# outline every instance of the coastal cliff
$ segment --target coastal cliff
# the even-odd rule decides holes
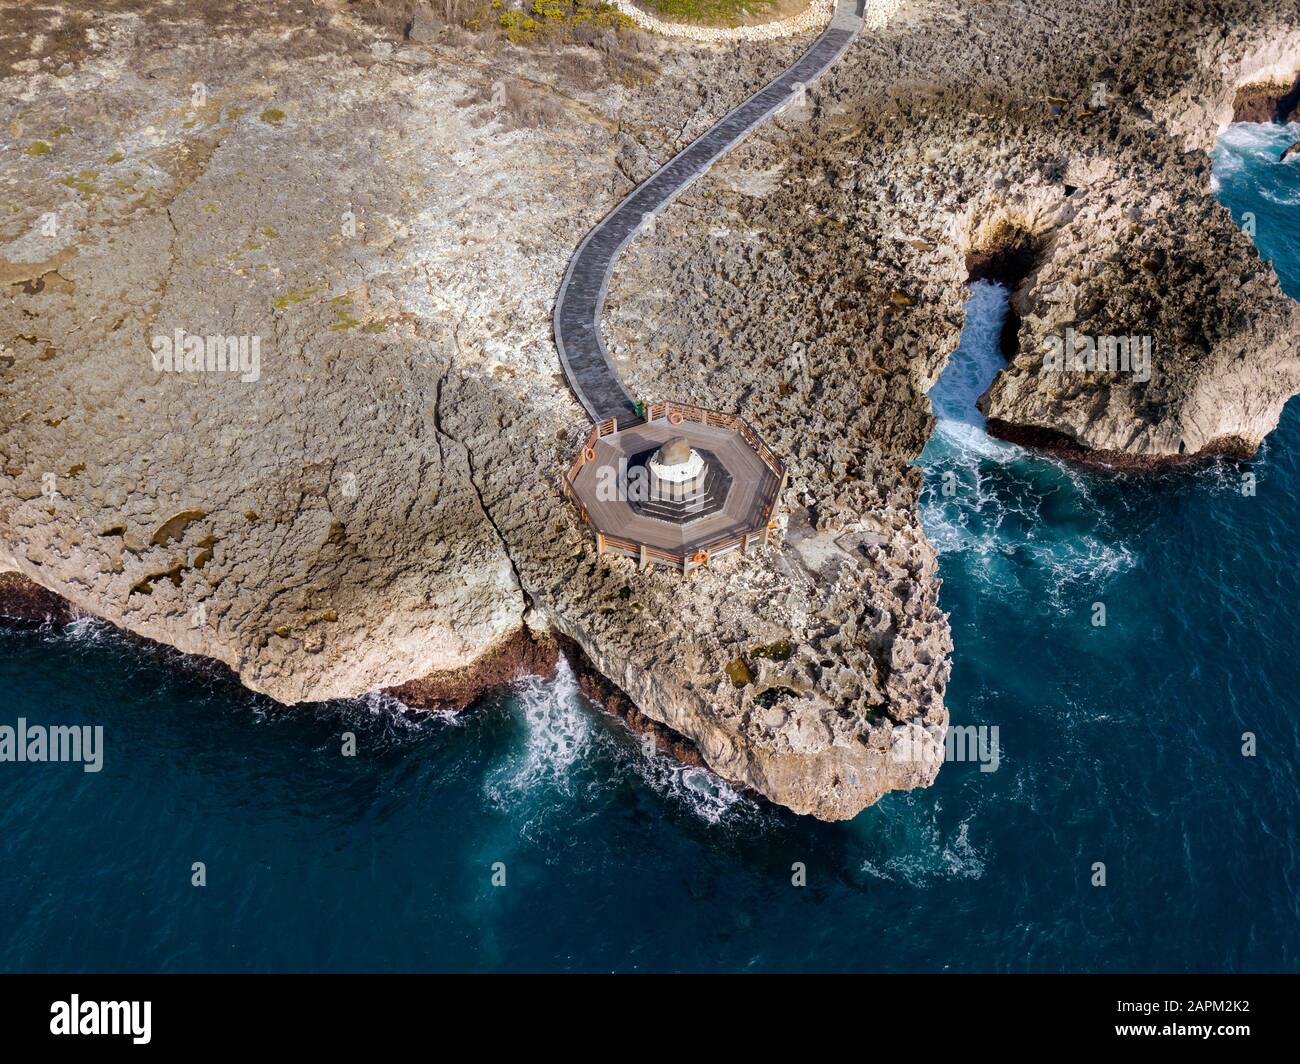
[[[663,726],[716,772],[802,814],[848,818],[889,791],[929,785],[938,770],[950,642],[934,556],[917,519],[918,458],[933,426],[926,394],[958,341],[964,283],[974,270],[1012,283],[1018,332],[1010,364],[983,399],[994,431],[1096,460],[1151,462],[1254,449],[1291,393],[1300,315],[1210,191],[1207,146],[1237,106],[1280,107],[1290,57],[1300,66],[1300,15],[1283,2],[1158,4],[1118,18],[1105,0],[1027,7],[1008,3],[904,4],[887,25],[860,38],[795,111],[755,133],[630,247],[611,284],[606,323],[611,355],[636,396],[689,401],[745,415],[789,467],[775,548],[680,576],[597,555],[555,482],[588,428],[560,373],[548,317],[567,259],[586,231],[637,182],[798,56],[808,37],[711,47],[653,40],[615,20],[546,40],[364,17],[365,5],[276,6],[274,31],[232,2],[196,15],[105,11],[64,32],[33,22],[24,54],[4,54],[7,213],[1,215],[0,565],[125,629],[228,664],[247,686],[289,703],[392,689],[414,705],[465,705],[479,689],[550,665],[570,640],[648,727]],[[1068,328],[1088,337],[1151,336],[1150,374],[1043,374],[1044,341]],[[258,337],[257,372],[159,370],[156,339]]]
[[[1277,425],[1283,405],[1300,387],[1296,351],[1300,336],[1300,308],[1283,294],[1272,268],[1214,198],[1207,152],[1228,121],[1285,121],[1300,97],[1300,15],[1295,7],[1261,5],[1257,22],[1234,22],[1229,6],[1212,34],[1206,17],[1174,20],[1163,30],[1135,24],[1130,40],[1153,58],[1148,70],[1125,71],[1127,96],[1060,116],[1069,146],[1065,193],[1042,214],[1031,271],[1016,287],[1013,303],[1020,325],[1017,354],[982,401],[994,434],[1107,465],[1150,467],[1220,454],[1249,457]],[[1102,354],[1119,348],[1119,367],[1085,372],[1054,369],[1046,355],[1076,336]],[[1142,345],[1147,366],[1123,365],[1124,342]]]

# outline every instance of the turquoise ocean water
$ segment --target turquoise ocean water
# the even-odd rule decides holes
[[[998,726],[1002,759],[996,773],[949,763],[930,790],[889,796],[848,824],[816,824],[739,795],[703,772],[644,757],[634,739],[583,701],[567,670],[461,715],[409,719],[380,697],[285,711],[169,651],[136,649],[93,621],[62,631],[0,632],[0,721],[103,724],[106,766],[96,775],[65,765],[0,765],[0,970],[1143,970],[1300,970],[1300,582],[1293,563],[1300,518],[1300,408],[1294,402],[1256,460],[1152,477],[1087,473],[988,439],[972,403],[996,371],[1004,291],[983,283],[972,288],[963,340],[933,398],[941,423],[925,454],[924,524],[939,552],[956,648],[948,699],[954,724]],[[1238,215],[1255,214],[1258,246],[1300,298],[1300,162],[1276,162],[1300,129],[1236,126],[1225,134],[1215,158],[1219,196]],[[339,757],[341,732],[356,732],[362,756]],[[791,886],[792,863],[806,865],[807,887]],[[207,886],[191,886],[193,862],[205,862]],[[1091,886],[1093,863],[1106,864],[1107,886]],[[1243,732],[1254,733],[1258,755],[1242,757]],[[1256,474],[1256,496],[1241,494],[1243,471]],[[1091,624],[1096,601],[1107,604],[1106,627]],[[491,885],[494,862],[505,863],[506,886]],[[956,476],[955,495],[940,492],[945,472]]]

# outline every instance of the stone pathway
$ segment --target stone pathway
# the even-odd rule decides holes
[[[754,129],[787,105],[802,88],[810,84],[841,56],[863,25],[862,10],[865,0],[837,0],[836,12],[826,30],[792,66],[710,128],[632,192],[588,234],[572,258],[558,294],[554,312],[554,334],[567,381],[594,422],[614,417],[624,420],[636,417],[634,402],[613,367],[601,336],[600,321],[609,280],[617,257],[641,227]]]

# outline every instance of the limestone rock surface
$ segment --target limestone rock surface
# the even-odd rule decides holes
[[[785,67],[810,38],[710,46],[657,41],[625,28],[539,44],[421,22],[417,39],[373,4],[215,1],[194,7],[111,2],[80,16],[56,6],[6,6],[0,107],[7,138],[0,169],[0,565],[125,629],[228,664],[247,685],[288,703],[399,687],[414,704],[460,704],[482,683],[547,665],[547,646],[571,640],[621,694],[602,696],[628,718],[675,735],[715,771],[799,813],[845,819],[892,790],[926,786],[936,777],[951,646],[934,555],[918,519],[919,456],[933,425],[926,394],[958,341],[964,283],[978,262],[1014,282],[1019,347],[984,401],[996,427],[1085,455],[1156,461],[1256,446],[1293,392],[1297,310],[1210,192],[1207,150],[1244,84],[1281,84],[1300,67],[1297,8],[1281,0],[1157,2],[1117,16],[1112,2],[903,4],[885,27],[863,36],[798,109],[749,138],[632,245],[612,283],[605,325],[613,357],[637,397],[695,402],[744,415],[788,466],[775,547],[680,576],[597,555],[556,483],[589,428],[558,369],[549,310],[570,254],[595,221],[659,164]],[[1055,380],[1041,373],[1042,341],[1067,326],[1094,335],[1152,334],[1151,374]],[[184,360],[190,337],[230,340],[237,371]]]

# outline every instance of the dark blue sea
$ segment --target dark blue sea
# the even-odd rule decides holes
[[[983,284],[972,290],[963,342],[933,397],[941,423],[925,454],[924,523],[939,552],[956,648],[948,702],[954,724],[999,727],[1000,767],[948,763],[930,790],[889,796],[847,824],[817,824],[740,795],[701,772],[647,757],[621,727],[585,703],[567,671],[461,715],[407,719],[381,698],[284,710],[165,650],[140,649],[94,621],[63,631],[0,632],[0,721],[104,725],[105,767],[0,764],[0,970],[313,970],[1300,971],[1300,591],[1295,545],[1300,528],[1300,406],[1294,402],[1256,460],[1152,477],[1084,472],[988,439],[972,403],[995,371],[1005,291]],[[1220,197],[1238,217],[1254,212],[1258,246],[1300,298],[1300,162],[1276,162],[1300,128],[1235,127],[1223,137],[1215,163]],[[361,756],[340,757],[342,732],[356,732]],[[807,886],[791,885],[793,863],[806,865]],[[207,886],[191,885],[193,863],[205,864]]]

